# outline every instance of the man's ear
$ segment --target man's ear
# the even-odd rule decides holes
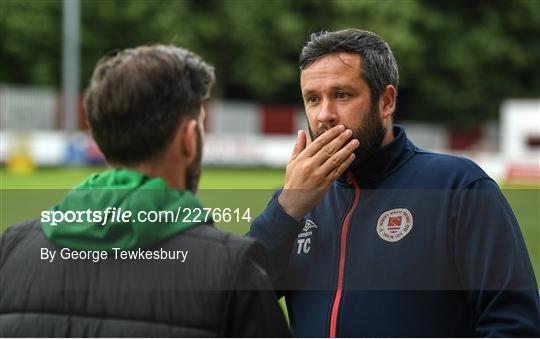
[[[383,120],[391,116],[395,110],[396,106],[396,102],[397,92],[393,85],[387,85],[384,90],[379,100],[379,111]]]
[[[197,152],[197,131],[198,125],[196,119],[191,119],[184,122],[180,130],[181,135],[180,135],[182,155],[186,158],[187,162],[189,163],[195,159]]]

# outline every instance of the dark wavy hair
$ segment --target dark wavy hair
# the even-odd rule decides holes
[[[157,45],[124,50],[105,57],[99,61],[94,71],[84,99],[84,106],[93,137],[109,163],[117,164],[135,164],[152,159],[160,154],[171,140],[183,118],[198,118],[201,104],[210,97],[211,89],[215,81],[214,68],[203,61],[201,57],[189,50],[173,46]]]

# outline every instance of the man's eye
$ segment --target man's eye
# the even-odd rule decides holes
[[[336,98],[339,99],[346,99],[350,96],[347,93],[339,92],[336,93]]]
[[[318,97],[316,96],[310,96],[307,98],[307,102],[311,104],[317,103],[318,101]]]

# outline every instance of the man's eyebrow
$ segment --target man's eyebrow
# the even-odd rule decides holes
[[[308,89],[302,91],[302,96],[307,96],[313,94],[317,92],[315,89],[308,88]]]
[[[350,85],[346,84],[342,85],[336,85],[331,87],[332,90],[350,90],[350,91],[354,90],[354,87]]]
[[[342,90],[355,91],[354,87],[350,85],[346,84],[338,84],[340,85],[335,85],[330,87],[330,89],[334,91],[338,90]],[[310,88],[307,89],[303,91],[302,90],[302,95],[305,96],[318,92],[317,90]]]

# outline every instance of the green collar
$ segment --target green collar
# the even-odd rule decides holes
[[[81,250],[109,250],[116,247],[125,250],[140,248],[146,248],[180,233],[197,224],[192,222],[184,222],[180,216],[177,221],[173,220],[179,208],[202,208],[201,202],[188,190],[183,191],[167,188],[165,181],[160,178],[152,178],[135,171],[120,169],[115,169],[98,174],[93,174],[87,178],[64,197],[59,204],[50,209],[49,219],[42,217],[41,227],[46,237],[58,246]],[[52,218],[60,216],[61,211],[69,221],[74,217],[79,218],[73,222],[62,221],[55,226]],[[161,214],[161,221],[151,222],[144,220],[149,216],[155,216]],[[126,223],[119,218],[120,213],[132,212]]]

